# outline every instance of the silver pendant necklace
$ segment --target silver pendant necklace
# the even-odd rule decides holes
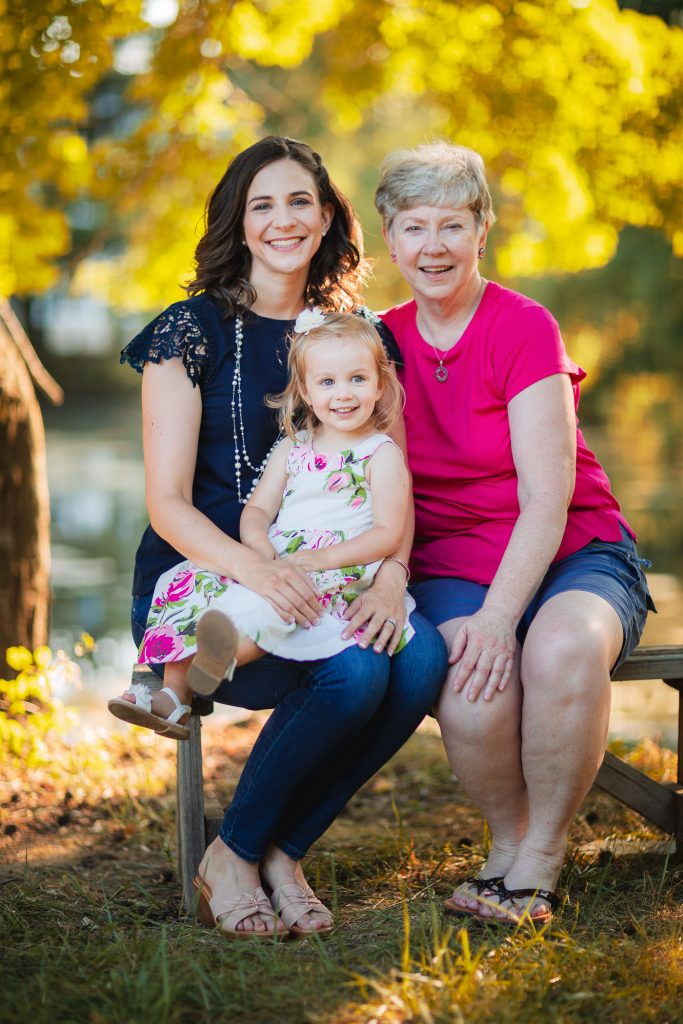
[[[273,450],[282,437],[279,435],[260,464],[256,465],[251,461],[247,452],[243,413],[241,383],[241,363],[243,342],[244,338],[242,317],[238,314],[235,318],[235,339],[236,345],[235,364],[232,381],[231,412],[233,428],[235,469],[238,503],[244,505],[252,494],[259,479]],[[247,494],[243,496],[241,484],[243,468],[252,470],[254,477],[250,488]]]
[[[434,345],[430,344],[438,361],[438,366],[434,372],[434,376],[437,382],[442,383],[446,382],[449,377],[449,372],[444,363],[444,359],[448,356],[467,329],[478,307],[484,292],[486,285],[486,281],[482,280],[476,299],[476,301],[457,341],[448,349],[440,353]]]
[[[432,345],[436,358],[438,359],[439,365],[434,372],[434,376],[437,382],[443,383],[449,378],[449,370],[444,366],[443,357],[447,356],[451,350],[450,348],[440,356],[436,348]]]

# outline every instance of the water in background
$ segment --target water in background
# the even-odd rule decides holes
[[[46,410],[48,470],[52,512],[53,567],[52,576],[54,599],[51,645],[70,652],[84,630],[98,641],[92,661],[82,663],[82,689],[62,695],[79,706],[84,718],[95,724],[109,724],[105,701],[125,688],[136,655],[129,628],[130,587],[134,554],[146,522],[139,403],[128,399],[86,403],[80,399],[60,410]],[[654,566],[648,576],[659,615],[649,617],[644,643],[683,643],[683,551],[672,549],[666,525],[678,518],[683,496],[682,468],[652,464],[635,470],[628,441],[619,444],[586,430],[588,443],[594,446],[610,476],[625,513],[641,537],[641,553],[652,559]],[[676,736],[675,693],[660,683],[621,683],[613,687],[614,704],[611,727],[613,735],[631,740],[654,734],[673,744]]]

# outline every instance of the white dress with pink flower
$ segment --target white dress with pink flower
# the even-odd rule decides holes
[[[157,582],[144,635],[138,654],[142,663],[157,663],[181,660],[196,653],[196,626],[203,613],[210,608],[221,610],[232,619],[239,631],[267,652],[298,662],[331,657],[357,642],[358,635],[343,641],[344,613],[349,603],[370,586],[382,561],[310,574],[319,593],[321,623],[308,629],[284,622],[267,600],[231,579],[206,570],[187,560],[166,571]],[[337,544],[369,530],[373,525],[371,492],[366,477],[367,466],[380,445],[394,442],[385,434],[373,434],[352,448],[333,453],[316,452],[306,434],[299,434],[288,456],[286,487],[276,521],[270,527],[269,538],[281,558],[302,548],[316,549]],[[397,651],[411,639],[415,632],[407,620]],[[413,612],[416,602],[406,593],[406,614]]]

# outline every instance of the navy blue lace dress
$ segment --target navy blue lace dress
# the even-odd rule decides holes
[[[235,444],[231,408],[236,346],[234,318],[225,319],[217,302],[205,294],[174,303],[147,325],[121,353],[121,362],[127,362],[141,373],[146,362],[156,363],[175,357],[181,358],[192,384],[200,389],[202,408],[193,491],[193,505],[230,537],[239,541],[239,521],[242,508],[238,501],[235,459]],[[264,396],[282,391],[287,382],[287,338],[294,321],[273,320],[250,312],[244,315],[241,384],[244,431],[248,456],[252,465],[259,466],[278,436],[277,413],[264,405]],[[185,557],[159,536],[149,524],[144,533],[136,555],[133,589],[135,597],[151,595],[159,576]],[[391,334],[376,316],[363,308],[359,314],[373,322],[382,336],[389,358],[399,363],[400,354]],[[246,476],[243,462],[241,486],[243,496],[249,493],[254,482],[252,471]]]

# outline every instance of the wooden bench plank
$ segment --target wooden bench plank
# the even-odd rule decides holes
[[[607,751],[595,781],[596,785],[665,831],[671,833],[676,833],[674,794],[664,784],[654,781],[637,769],[623,761],[615,755]]]
[[[650,646],[638,648],[632,654],[613,674],[612,679],[617,680],[642,680],[646,679],[683,681],[683,645],[668,645],[666,646]]]

